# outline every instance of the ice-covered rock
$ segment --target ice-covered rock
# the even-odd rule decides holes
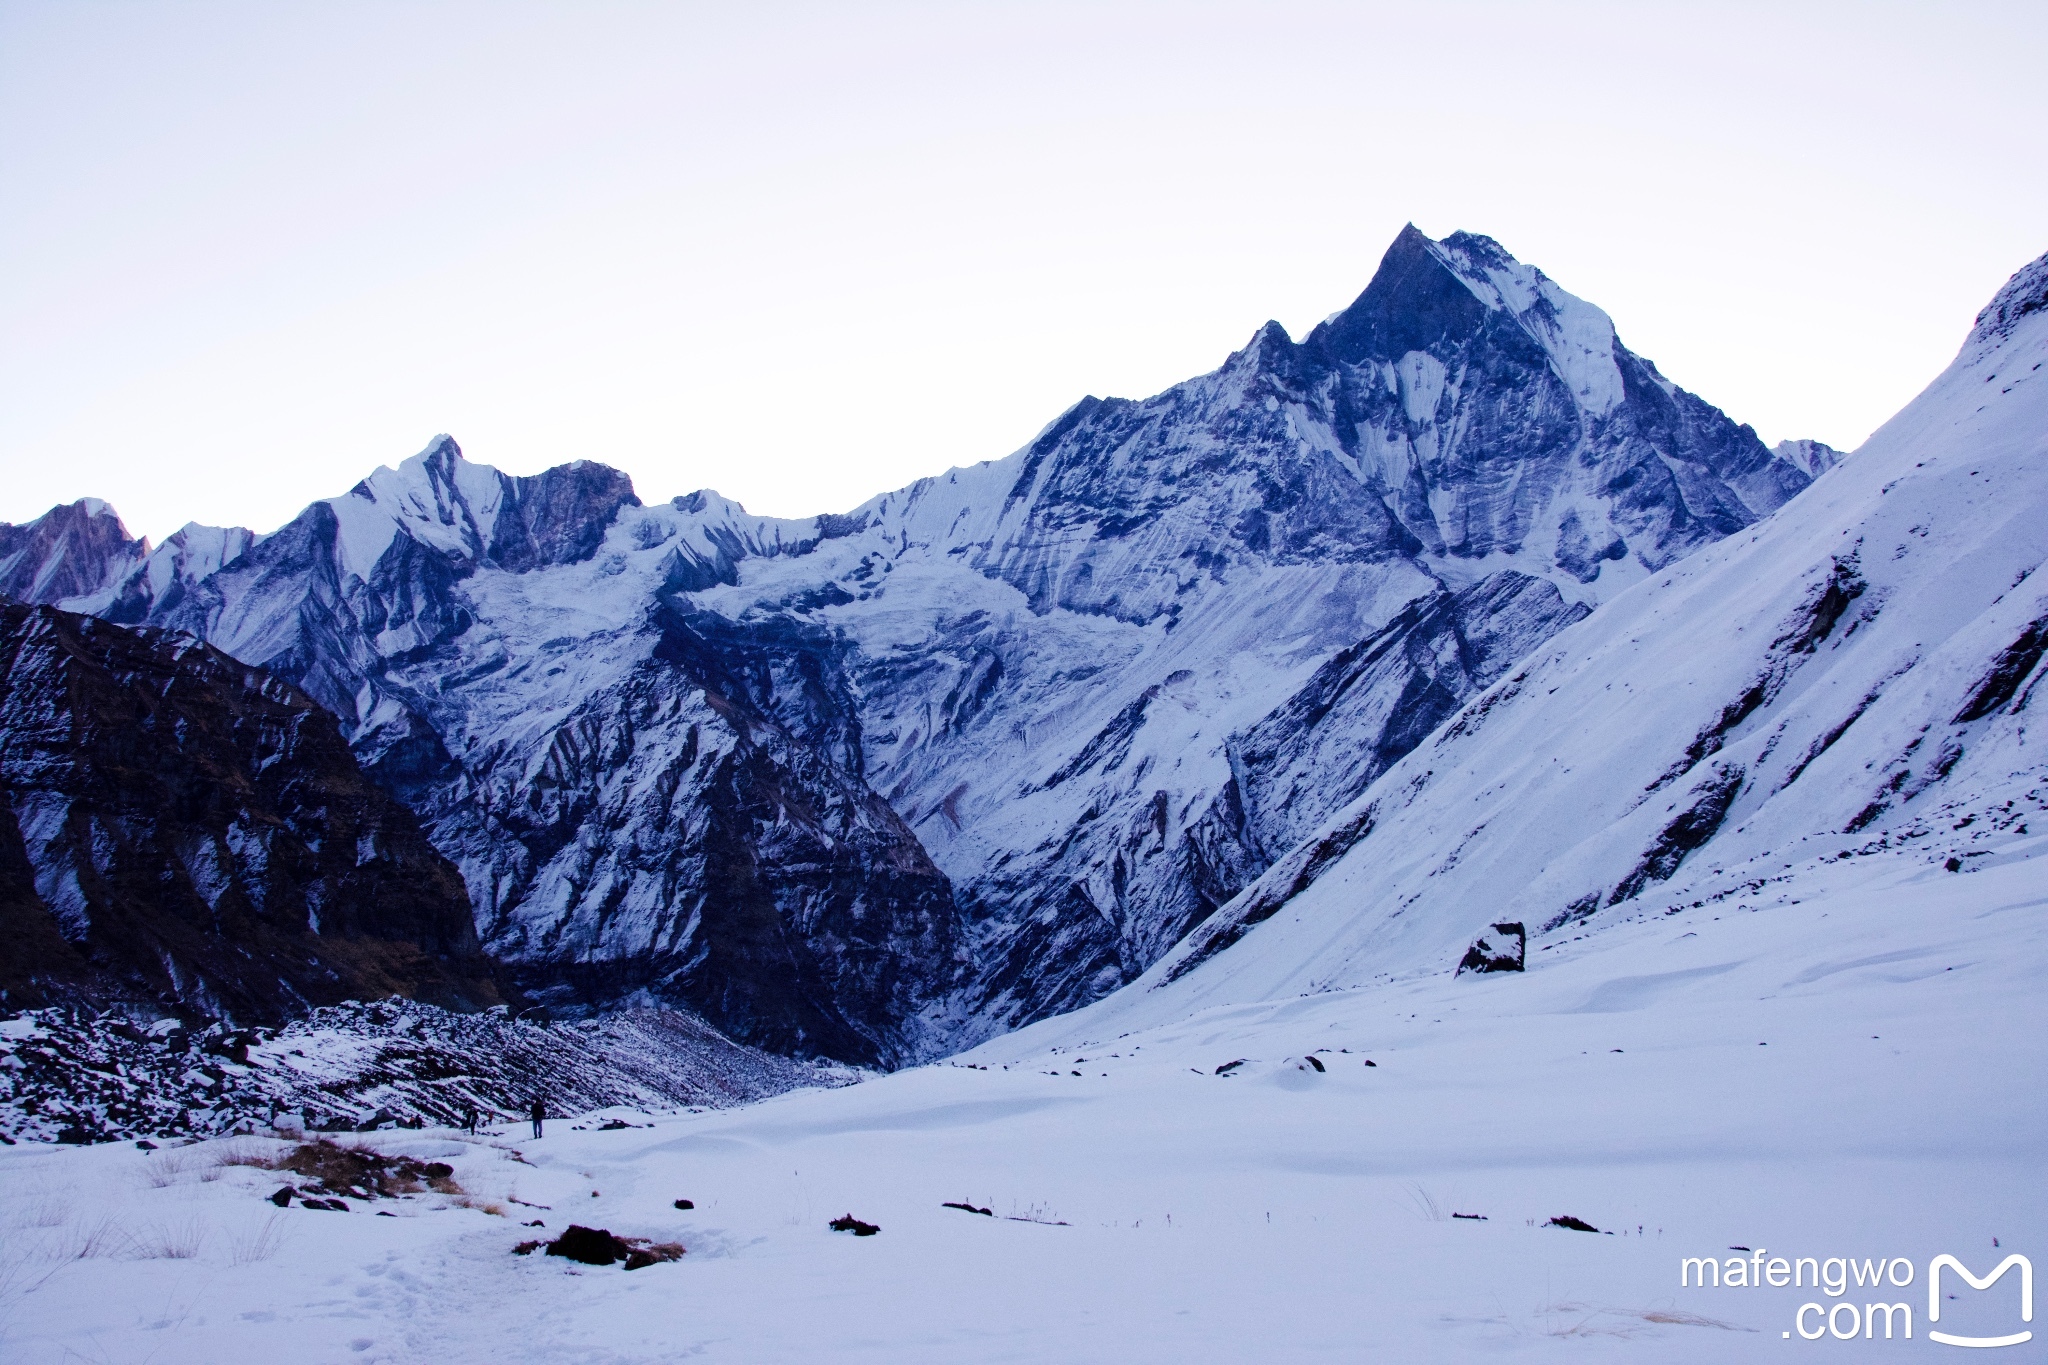
[[[398,1124],[462,1125],[473,1110],[486,1125],[520,1118],[538,1093],[559,1116],[611,1106],[722,1108],[802,1087],[849,1084],[855,1074],[791,1061],[736,1044],[691,1015],[673,1010],[625,1010],[599,1020],[546,1024],[499,1009],[457,1014],[424,1003],[395,998],[322,1007],[280,1028],[203,1028],[193,1048],[143,1037],[123,1013],[71,1008],[34,1009],[0,1019],[0,1140],[103,1142],[142,1135],[209,1136],[239,1131],[352,1131]]]

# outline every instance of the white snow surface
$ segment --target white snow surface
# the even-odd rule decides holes
[[[346,1215],[270,1205],[279,1175],[219,1161],[283,1144],[235,1138],[144,1153],[127,1146],[0,1148],[0,1358],[29,1365],[78,1360],[372,1362],[847,1362],[1748,1361],[1829,1351],[1787,1336],[1802,1302],[1903,1302],[1912,1307],[1915,1341],[1832,1347],[1830,1360],[1926,1356],[1926,1264],[1948,1251],[1982,1274],[2009,1251],[2048,1255],[2039,981],[2048,968],[2040,862],[2027,856],[1953,876],[1909,850],[1801,867],[1759,895],[1570,939],[1525,976],[1425,977],[1197,1011],[1115,1021],[1130,1032],[1090,1033],[1088,1017],[1050,1021],[960,1058],[833,1091],[800,1091],[739,1110],[666,1116],[608,1109],[530,1139],[522,1125],[474,1141],[448,1131],[367,1136],[381,1151],[450,1162],[473,1207],[440,1195],[362,1202]],[[1833,1296],[1807,1288],[1680,1288],[1682,1257],[1748,1258],[1750,1248],[1788,1257],[1909,1258],[1911,1287]],[[510,1251],[575,1223],[686,1245],[682,1261],[631,1272]],[[2013,1330],[2017,1296],[2009,1280],[1944,1306],[1941,1326],[1961,1332]],[[869,1239],[827,1230],[845,1212],[881,1226]],[[1565,1214],[1602,1229],[1600,1236],[1543,1225]],[[2038,1342],[1998,1358],[2041,1360]]]

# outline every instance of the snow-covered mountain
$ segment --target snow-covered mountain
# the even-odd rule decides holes
[[[1782,903],[1824,866],[1890,853],[1960,875],[2040,855],[2048,828],[2048,772],[2032,723],[2048,639],[2048,301],[2048,255],[2016,274],[1982,313],[1951,366],[1865,445],[1769,521],[1662,570],[1555,637],[1451,719],[1083,1025],[1099,1036],[1121,1013],[1172,1019],[1223,1000],[1260,1000],[1449,969],[1468,941],[1494,921],[1521,921],[1531,930],[1530,962],[1595,926],[1721,905],[1729,913]]]
[[[447,437],[267,536],[190,527],[158,549],[101,534],[60,563],[32,546],[84,546],[81,531],[36,525],[0,532],[17,594],[186,631],[295,682],[337,713],[368,770],[415,809],[467,881],[481,938],[525,990],[560,1006],[683,1003],[747,1042],[865,1062],[897,1063],[1093,1000],[1132,979],[1548,635],[1701,547],[1750,527],[1804,487],[1818,454],[1779,455],[1620,345],[1608,318],[1478,235],[1430,240],[1410,227],[1395,241],[1365,293],[1298,343],[1270,323],[1218,370],[1143,401],[1083,399],[1016,455],[924,480],[842,515],[770,520],[706,491],[644,507],[618,471],[582,462],[520,480],[467,461]]]

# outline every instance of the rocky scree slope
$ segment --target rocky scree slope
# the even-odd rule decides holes
[[[460,1125],[472,1106],[486,1124],[522,1118],[538,1093],[557,1117],[617,1106],[646,1110],[737,1105],[801,1087],[846,1084],[853,1073],[798,1063],[737,1045],[683,1012],[627,1010],[596,1020],[549,1024],[514,1018],[505,1006],[465,1015],[397,998],[321,1007],[279,1028],[217,1025],[186,1030],[167,1018],[144,1030],[123,1013],[56,1006],[0,1017],[0,1144],[23,1140],[81,1143],[150,1136],[204,1136],[283,1129],[366,1131],[398,1125]]]
[[[1720,903],[1759,908],[1773,886],[1796,896],[1800,868],[1878,855],[1917,860],[1933,875],[1955,875],[2048,853],[2048,764],[2033,728],[2048,648],[2048,256],[2023,268],[1982,312],[1953,364],[1853,456],[1771,520],[1669,567],[1563,632],[1494,684],[1192,934],[1089,1024],[1333,988],[1442,968],[1492,920],[1524,921],[1532,930],[1530,961],[1584,926]]]
[[[17,1007],[67,1000],[139,1000],[165,1012],[277,1024],[316,1005],[399,992],[473,1009],[500,999],[457,872],[428,842],[411,812],[364,776],[333,719],[300,691],[189,637],[123,627],[48,607],[0,603],[0,928],[9,946],[0,964],[0,998]]]
[[[657,1000],[691,1007],[746,1042],[868,1063],[896,1064],[1095,999],[1134,977],[1531,648],[1600,602],[1768,514],[1805,486],[1816,456],[1782,457],[1620,345],[1609,319],[1481,236],[1430,239],[1408,228],[1362,296],[1298,343],[1270,323],[1220,369],[1143,401],[1084,399],[1016,455],[925,480],[839,516],[763,519],[707,491],[646,508],[618,472],[583,462],[522,481],[467,461],[447,438],[267,536],[189,528],[162,548],[104,552],[106,577],[67,606],[179,627],[291,679],[338,713],[367,769],[410,804],[467,881],[481,938],[524,989],[563,1008]]]

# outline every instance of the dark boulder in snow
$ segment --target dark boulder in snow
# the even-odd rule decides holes
[[[686,1250],[681,1244],[654,1242],[647,1238],[614,1236],[609,1230],[571,1225],[562,1235],[551,1242],[530,1241],[521,1243],[513,1249],[514,1254],[526,1255],[544,1246],[547,1255],[566,1258],[585,1264],[603,1266],[623,1262],[625,1269],[629,1271],[680,1259]]]
[[[609,1265],[627,1259],[633,1250],[628,1244],[604,1229],[594,1229],[579,1225],[571,1225],[563,1234],[547,1245],[546,1255],[561,1257],[592,1265]]]
[[[1501,922],[1491,926],[1489,932],[1478,937],[1467,950],[1454,974],[1506,972],[1520,972],[1525,970],[1526,944],[1526,928],[1521,922]]]

